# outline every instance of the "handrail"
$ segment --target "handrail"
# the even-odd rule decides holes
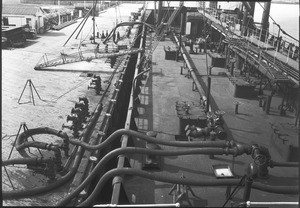
[[[92,207],[180,207],[180,203],[175,203],[173,204],[130,204],[126,205],[110,204],[103,204],[95,205]]]
[[[299,62],[299,43],[298,41],[298,46],[296,41],[288,37],[282,37],[281,35],[281,39],[279,47],[277,46],[278,40],[278,34],[273,33],[268,30],[262,30],[259,26],[254,29],[247,27],[247,32],[249,38],[250,36],[250,41],[254,39],[260,40],[263,35],[267,38],[262,46],[265,46],[270,45],[280,50],[276,51],[280,53],[283,55],[287,56],[287,58],[286,62],[288,62],[290,58],[292,58],[296,61]],[[244,25],[239,24],[239,21],[236,16],[230,15],[231,14],[226,14],[218,15],[217,9],[211,8],[207,9],[205,9],[205,13],[208,14],[213,17],[217,20],[219,20],[221,25],[226,24],[231,32],[238,34],[236,35],[241,35],[241,31],[244,31],[245,27]],[[240,28],[237,27],[238,24]],[[278,54],[276,52],[275,56]]]

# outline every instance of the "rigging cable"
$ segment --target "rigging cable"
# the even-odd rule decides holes
[[[298,40],[292,36],[282,29],[280,25],[272,18],[270,14],[269,15],[269,16],[272,20],[274,23],[275,24],[279,27],[279,31],[280,29],[283,33],[283,34],[288,36],[298,42],[300,41]],[[258,2],[259,4],[264,10],[265,12],[265,8],[259,3],[261,2]]]

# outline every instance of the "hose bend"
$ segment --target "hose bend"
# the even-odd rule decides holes
[[[86,179],[71,193],[55,206],[65,206],[85,188],[91,181],[95,176],[99,177],[99,172],[104,165],[114,157],[124,154],[150,154],[162,156],[175,156],[182,155],[205,154],[207,155],[212,154],[218,155],[229,154],[234,154],[236,150],[235,149],[221,148],[202,148],[171,150],[154,150],[142,148],[131,147],[128,147],[124,148],[119,148],[112,151],[103,157]]]
[[[193,142],[173,141],[167,141],[154,138],[146,135],[142,133],[131,130],[125,129],[119,129],[110,135],[105,141],[100,144],[96,145],[91,145],[87,143],[78,140],[72,139],[69,140],[71,144],[76,145],[82,146],[84,148],[90,150],[98,150],[109,144],[120,136],[125,135],[139,138],[140,139],[145,140],[149,142],[163,145],[181,147],[230,147],[231,143],[228,141],[197,141]]]
[[[69,139],[68,135],[65,133],[61,131],[58,131],[54,129],[46,127],[38,127],[40,128],[29,129],[18,136],[16,142],[16,150],[24,157],[30,157],[24,149],[28,147],[34,147],[43,149],[47,150],[47,147],[49,147],[49,144],[41,142],[27,142],[27,138],[37,134],[49,134],[57,136],[63,139],[64,141]],[[54,146],[53,146],[49,148],[58,154],[58,150],[60,155],[60,152],[61,151]]]

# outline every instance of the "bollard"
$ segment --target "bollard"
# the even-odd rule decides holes
[[[235,114],[238,114],[238,108],[239,104],[237,102],[235,105]]]

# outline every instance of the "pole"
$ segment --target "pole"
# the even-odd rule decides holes
[[[262,35],[260,39],[263,43],[264,42],[266,37],[266,33],[269,28],[269,16],[271,4],[271,0],[270,2],[265,2],[264,5],[264,9],[262,17],[262,23],[261,21],[262,27]]]
[[[157,13],[156,9],[157,11],[156,6],[157,1],[154,1],[154,26],[156,24],[157,16],[156,18]]]
[[[96,0],[94,4],[93,11],[93,42],[95,45],[95,16],[96,10],[97,0]]]
[[[247,176],[245,180],[245,185],[243,197],[243,201],[245,202],[249,201],[251,192],[252,182],[253,184],[253,179],[251,177]]]
[[[158,1],[158,16],[157,25],[161,25],[160,24],[162,20],[163,14],[162,8],[162,4],[163,2],[162,1]]]
[[[91,8],[87,14],[86,14],[84,18],[73,32],[64,44],[63,46],[65,46],[68,41],[69,41],[76,31],[85,20],[86,22],[86,20],[89,16],[90,13],[92,9]]]
[[[209,75],[207,78],[208,83],[207,90],[207,99],[206,108],[206,112],[209,112],[210,98],[211,84],[211,78]],[[210,76],[210,73],[209,74]]]

